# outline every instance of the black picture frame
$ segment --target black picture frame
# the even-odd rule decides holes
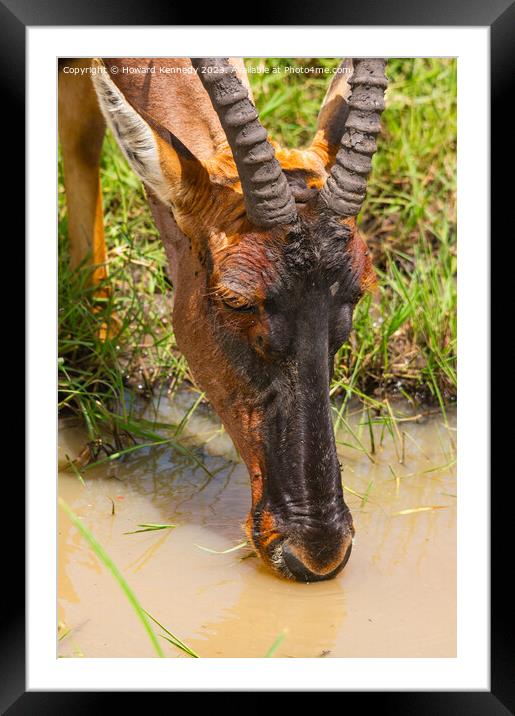
[[[434,0],[430,3],[406,0],[380,4],[373,0],[349,0],[337,5],[329,0],[309,1],[301,5],[288,0],[260,5],[256,25],[290,25],[293,17],[296,25],[481,26],[490,28],[491,50],[492,142],[498,141],[500,151],[496,154],[492,145],[491,169],[510,166],[505,138],[509,132],[507,104],[514,64],[515,5],[508,0],[496,0],[484,3],[449,0]],[[4,131],[16,153],[9,165],[9,183],[15,189],[9,199],[9,212],[17,210],[19,234],[25,212],[23,195],[25,130],[25,39],[27,26],[133,25],[140,26],[159,25],[190,26],[198,8],[150,0],[138,3],[133,0],[90,0],[86,3],[69,0],[0,0],[0,46]],[[510,541],[505,530],[512,521],[510,500],[506,498],[505,486],[491,484],[491,500],[493,515],[491,533],[491,691],[449,692],[352,692],[342,695],[341,705],[350,708],[349,700],[366,696],[365,707],[385,713],[449,716],[497,716],[515,712],[513,642],[513,596],[507,581],[510,575]],[[18,539],[8,550],[12,564],[4,569],[10,577],[2,590],[4,601],[0,657],[0,710],[11,715],[68,713],[78,715],[120,707],[120,694],[87,692],[25,692],[25,604],[24,545]],[[491,236],[502,235],[501,222],[511,204],[507,194],[512,184],[499,182],[491,196]],[[202,5],[203,26],[245,24],[222,22],[221,4]],[[21,506],[25,503],[25,484],[19,479],[11,483],[10,504]],[[141,703],[139,694],[130,694],[132,709]],[[18,302],[15,321],[21,312]],[[231,9],[231,18],[238,19]]]

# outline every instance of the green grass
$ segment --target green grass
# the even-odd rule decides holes
[[[265,658],[272,658],[275,654],[277,650],[284,640],[286,636],[286,632],[281,632],[283,633],[279,634],[265,655]]]
[[[331,393],[344,399],[338,410],[342,416],[351,397],[362,402],[365,409],[388,418],[388,398],[400,395],[414,403],[431,402],[443,409],[456,398],[456,230],[455,207],[456,145],[456,61],[448,59],[389,60],[388,73],[390,79],[382,134],[360,221],[361,230],[371,249],[379,280],[377,292],[364,298],[356,309],[353,335],[338,353]],[[170,321],[172,291],[167,277],[164,251],[151,218],[141,184],[128,167],[110,134],[106,135],[101,166],[111,299],[102,301],[94,298],[86,285],[87,271],[69,271],[66,235],[66,213],[61,164],[59,174],[59,409],[75,411],[83,418],[90,436],[93,460],[102,453],[123,454],[135,441],[163,440],[137,414],[136,397],[149,395],[155,386],[167,382],[172,388],[191,378],[186,362],[177,350]],[[269,67],[270,72],[249,75],[261,119],[275,139],[291,146],[306,146],[313,134],[317,113],[329,82],[329,75],[285,75],[284,68],[289,65],[336,67],[336,59],[247,59],[247,65]],[[111,325],[114,335],[105,341],[98,339],[101,325]],[[174,433],[180,440],[180,424]]]

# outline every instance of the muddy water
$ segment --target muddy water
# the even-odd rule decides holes
[[[100,466],[85,473],[86,488],[73,474],[59,472],[59,493],[93,533],[124,574],[144,608],[203,657],[263,657],[280,634],[284,635],[275,657],[453,657],[456,651],[456,488],[453,462],[456,436],[452,415],[445,426],[441,416],[399,423],[394,440],[386,429],[381,446],[381,426],[375,426],[375,452],[372,456],[368,427],[360,426],[360,416],[354,416],[349,427],[340,426],[337,432],[346,494],[356,525],[356,541],[351,558],[343,573],[333,581],[310,584],[291,583],[272,575],[246,547],[227,554],[211,554],[200,547],[221,551],[243,542],[242,525],[249,507],[250,491],[246,469],[234,460],[233,447],[212,416],[203,410],[193,413],[182,434],[195,448],[213,477],[167,446],[139,451],[114,466]],[[105,569],[63,513],[59,520],[58,620],[69,632],[58,644],[60,656],[109,657],[136,657],[155,656],[147,636],[112,575]],[[81,429],[64,425],[60,431],[60,456],[77,454],[85,441]],[[161,402],[158,417],[161,422],[177,422],[184,413],[185,401]],[[176,524],[175,529],[126,535],[142,523]],[[166,656],[187,658],[163,640]]]

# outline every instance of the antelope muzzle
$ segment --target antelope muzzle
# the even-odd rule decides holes
[[[278,368],[277,374],[266,395],[261,429],[263,452],[261,459],[261,485],[247,522],[249,537],[262,558],[272,568],[288,578],[306,582],[330,579],[342,570],[350,556],[354,531],[351,514],[345,503],[332,423],[329,386],[333,357],[328,345],[328,324],[319,314],[320,301],[312,301],[312,305],[298,316],[296,334],[293,338],[288,357]]]

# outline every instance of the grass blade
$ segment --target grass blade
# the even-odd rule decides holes
[[[395,516],[411,514],[448,508],[448,505],[437,505],[433,506],[424,506],[413,508],[404,509],[391,514]]]
[[[265,655],[265,658],[269,658],[273,657],[278,648],[285,638],[287,633],[283,632],[279,634]]]
[[[72,470],[79,481],[84,488],[86,486],[83,478],[80,472],[75,463],[68,455],[69,454],[65,454],[65,457],[68,462],[68,467]]]
[[[138,527],[143,528],[137,530],[124,532],[124,534],[135,534],[144,532],[161,530],[166,529],[171,529],[177,526],[173,524],[161,524],[143,523],[138,525]]]
[[[150,613],[145,611],[145,614],[158,626],[164,631],[165,631],[168,636],[162,635],[161,636],[168,641],[178,648],[194,658],[200,658],[198,654],[175,635],[167,629],[154,617]]]
[[[140,604],[137,598],[118,568],[96,539],[88,529],[62,498],[58,498],[59,505],[89,544],[91,548],[107,569],[112,573],[144,627],[155,650],[157,655],[162,658],[164,657],[163,652],[150,623],[147,618],[146,613]]]
[[[238,550],[246,546],[249,546],[249,544],[246,540],[245,542],[239,544],[233,547],[220,551],[209,548],[196,544],[195,546],[204,551],[213,554],[227,554]]]

